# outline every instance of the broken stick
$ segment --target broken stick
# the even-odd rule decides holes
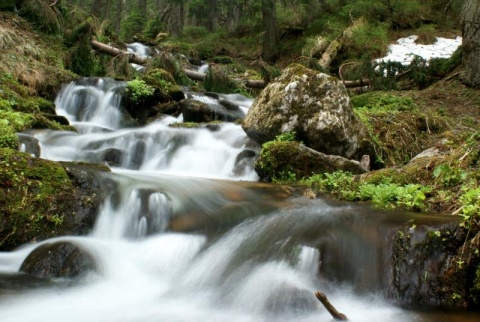
[[[318,291],[314,293],[316,294],[315,295],[319,301],[320,301],[335,320],[340,321],[346,321],[349,319],[342,313],[338,312],[336,308],[330,303],[325,294],[322,293]]]

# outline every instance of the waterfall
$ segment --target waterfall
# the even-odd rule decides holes
[[[314,297],[315,290],[323,290],[336,307],[354,321],[437,321],[438,317],[394,307],[383,299],[382,288],[384,277],[385,241],[392,228],[411,220],[410,214],[390,216],[363,206],[292,197],[284,187],[258,183],[251,159],[242,163],[243,171],[235,171],[239,154],[251,147],[245,134],[239,125],[229,123],[221,124],[213,130],[207,128],[189,129],[168,126],[182,118],[165,117],[143,127],[125,128],[120,102],[125,83],[109,79],[91,78],[67,84],[56,99],[57,113],[66,116],[77,129],[78,133],[40,130],[31,133],[40,143],[41,157],[52,160],[81,161],[109,164],[113,172],[101,177],[111,181],[91,235],[82,237],[65,236],[22,247],[16,251],[0,254],[0,313],[2,322],[50,322],[54,321],[85,322],[229,321],[234,322],[298,322],[331,321],[331,316]],[[18,272],[21,263],[35,247],[54,241],[70,241],[80,246],[95,259],[96,269],[77,281],[54,280],[42,283]],[[191,97],[213,104],[225,99],[247,111],[252,100],[236,94],[207,98],[187,93]]]

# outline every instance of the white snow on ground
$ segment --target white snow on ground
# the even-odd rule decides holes
[[[458,36],[454,39],[443,38],[437,37],[436,43],[429,45],[416,44],[415,41],[419,36],[413,35],[405,38],[398,39],[397,43],[389,46],[388,55],[377,60],[377,62],[386,61],[393,61],[400,62],[405,65],[409,65],[413,59],[415,55],[423,58],[428,61],[433,58],[449,58],[453,53],[462,43],[462,38]]]

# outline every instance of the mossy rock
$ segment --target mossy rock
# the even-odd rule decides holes
[[[309,177],[314,174],[323,173],[330,173],[342,170],[356,174],[360,174],[367,171],[357,161],[349,160],[339,156],[329,155],[324,154],[309,148],[295,141],[271,141],[264,144],[260,155],[255,164],[255,169],[257,173],[263,181],[288,181],[289,178],[298,180]]]
[[[96,269],[96,264],[92,255],[74,243],[66,241],[58,241],[53,243],[47,243],[40,246],[35,249],[27,256],[21,265],[19,271],[36,276],[44,278],[79,278]]]
[[[98,172],[106,169],[96,167],[96,171],[89,171],[70,162],[67,167],[55,162],[32,157],[28,154],[9,149],[0,148],[0,214],[0,250],[9,250],[17,247],[24,243],[38,241],[53,237],[64,235],[79,235],[88,233],[92,229],[100,201],[99,197],[101,193],[99,189],[98,178]]]
[[[248,136],[260,143],[272,140],[277,136],[283,133],[295,131],[297,135],[297,139],[314,150],[330,155],[337,155],[352,159],[360,160],[364,155],[369,155],[371,159],[375,159],[375,153],[371,140],[363,123],[355,117],[346,88],[341,81],[333,77],[307,68],[298,64],[292,64],[283,71],[282,75],[271,82],[267,86],[255,100],[248,112],[242,125]]]
[[[174,78],[171,74],[171,73],[163,69],[159,68],[155,68],[147,71],[145,75],[142,78],[148,85],[156,87],[161,89],[164,87],[168,87],[172,85],[176,85],[175,79]]]
[[[393,233],[390,238],[392,242],[390,256],[387,267],[387,297],[391,298],[396,304],[406,307],[424,309],[429,307],[461,310],[470,309],[478,309],[477,273],[480,262],[480,256],[477,251],[480,244],[479,225],[472,226],[468,229],[459,225],[455,222],[447,224],[436,223],[423,224],[416,222]]]
[[[229,78],[229,74],[225,66],[217,64],[210,64],[210,65],[205,78],[204,85],[205,90],[213,92],[222,93],[234,93],[237,87],[235,83]]]

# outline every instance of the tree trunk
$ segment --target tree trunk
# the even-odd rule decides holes
[[[170,1],[170,13],[167,20],[167,30],[170,35],[177,37],[181,36],[183,30],[184,18],[184,5],[183,1]]]
[[[92,14],[101,19],[104,19],[105,17],[105,12],[106,4],[105,0],[95,0],[92,5]]]
[[[237,0],[226,0],[227,15],[226,18],[226,26],[227,30],[229,33],[233,33],[237,31],[240,19],[241,14],[240,5],[239,5]]]
[[[480,0],[466,0],[460,16],[463,38],[463,56],[462,63],[463,71],[460,76],[461,81],[467,86],[476,87],[480,87]]]
[[[332,41],[323,54],[319,62],[320,66],[326,69],[329,69],[331,64],[336,57],[339,51],[341,50],[346,39],[350,39],[353,35],[353,31],[363,25],[366,22],[361,18],[354,21],[353,25],[343,31],[341,35]]]
[[[263,41],[262,48],[262,58],[265,62],[270,63],[274,63],[278,57],[279,53],[279,36],[277,28],[276,15],[276,5],[275,0],[262,0],[262,19],[264,31]]]
[[[147,16],[147,0],[138,0],[138,4],[137,2],[139,13],[145,20],[146,22]]]
[[[216,29],[218,23],[217,4],[217,0],[207,0],[207,17],[206,26],[208,31],[213,33]]]
[[[117,2],[117,4],[115,16],[115,31],[117,35],[120,35],[121,31],[121,24],[123,12],[123,0],[116,0]]]

